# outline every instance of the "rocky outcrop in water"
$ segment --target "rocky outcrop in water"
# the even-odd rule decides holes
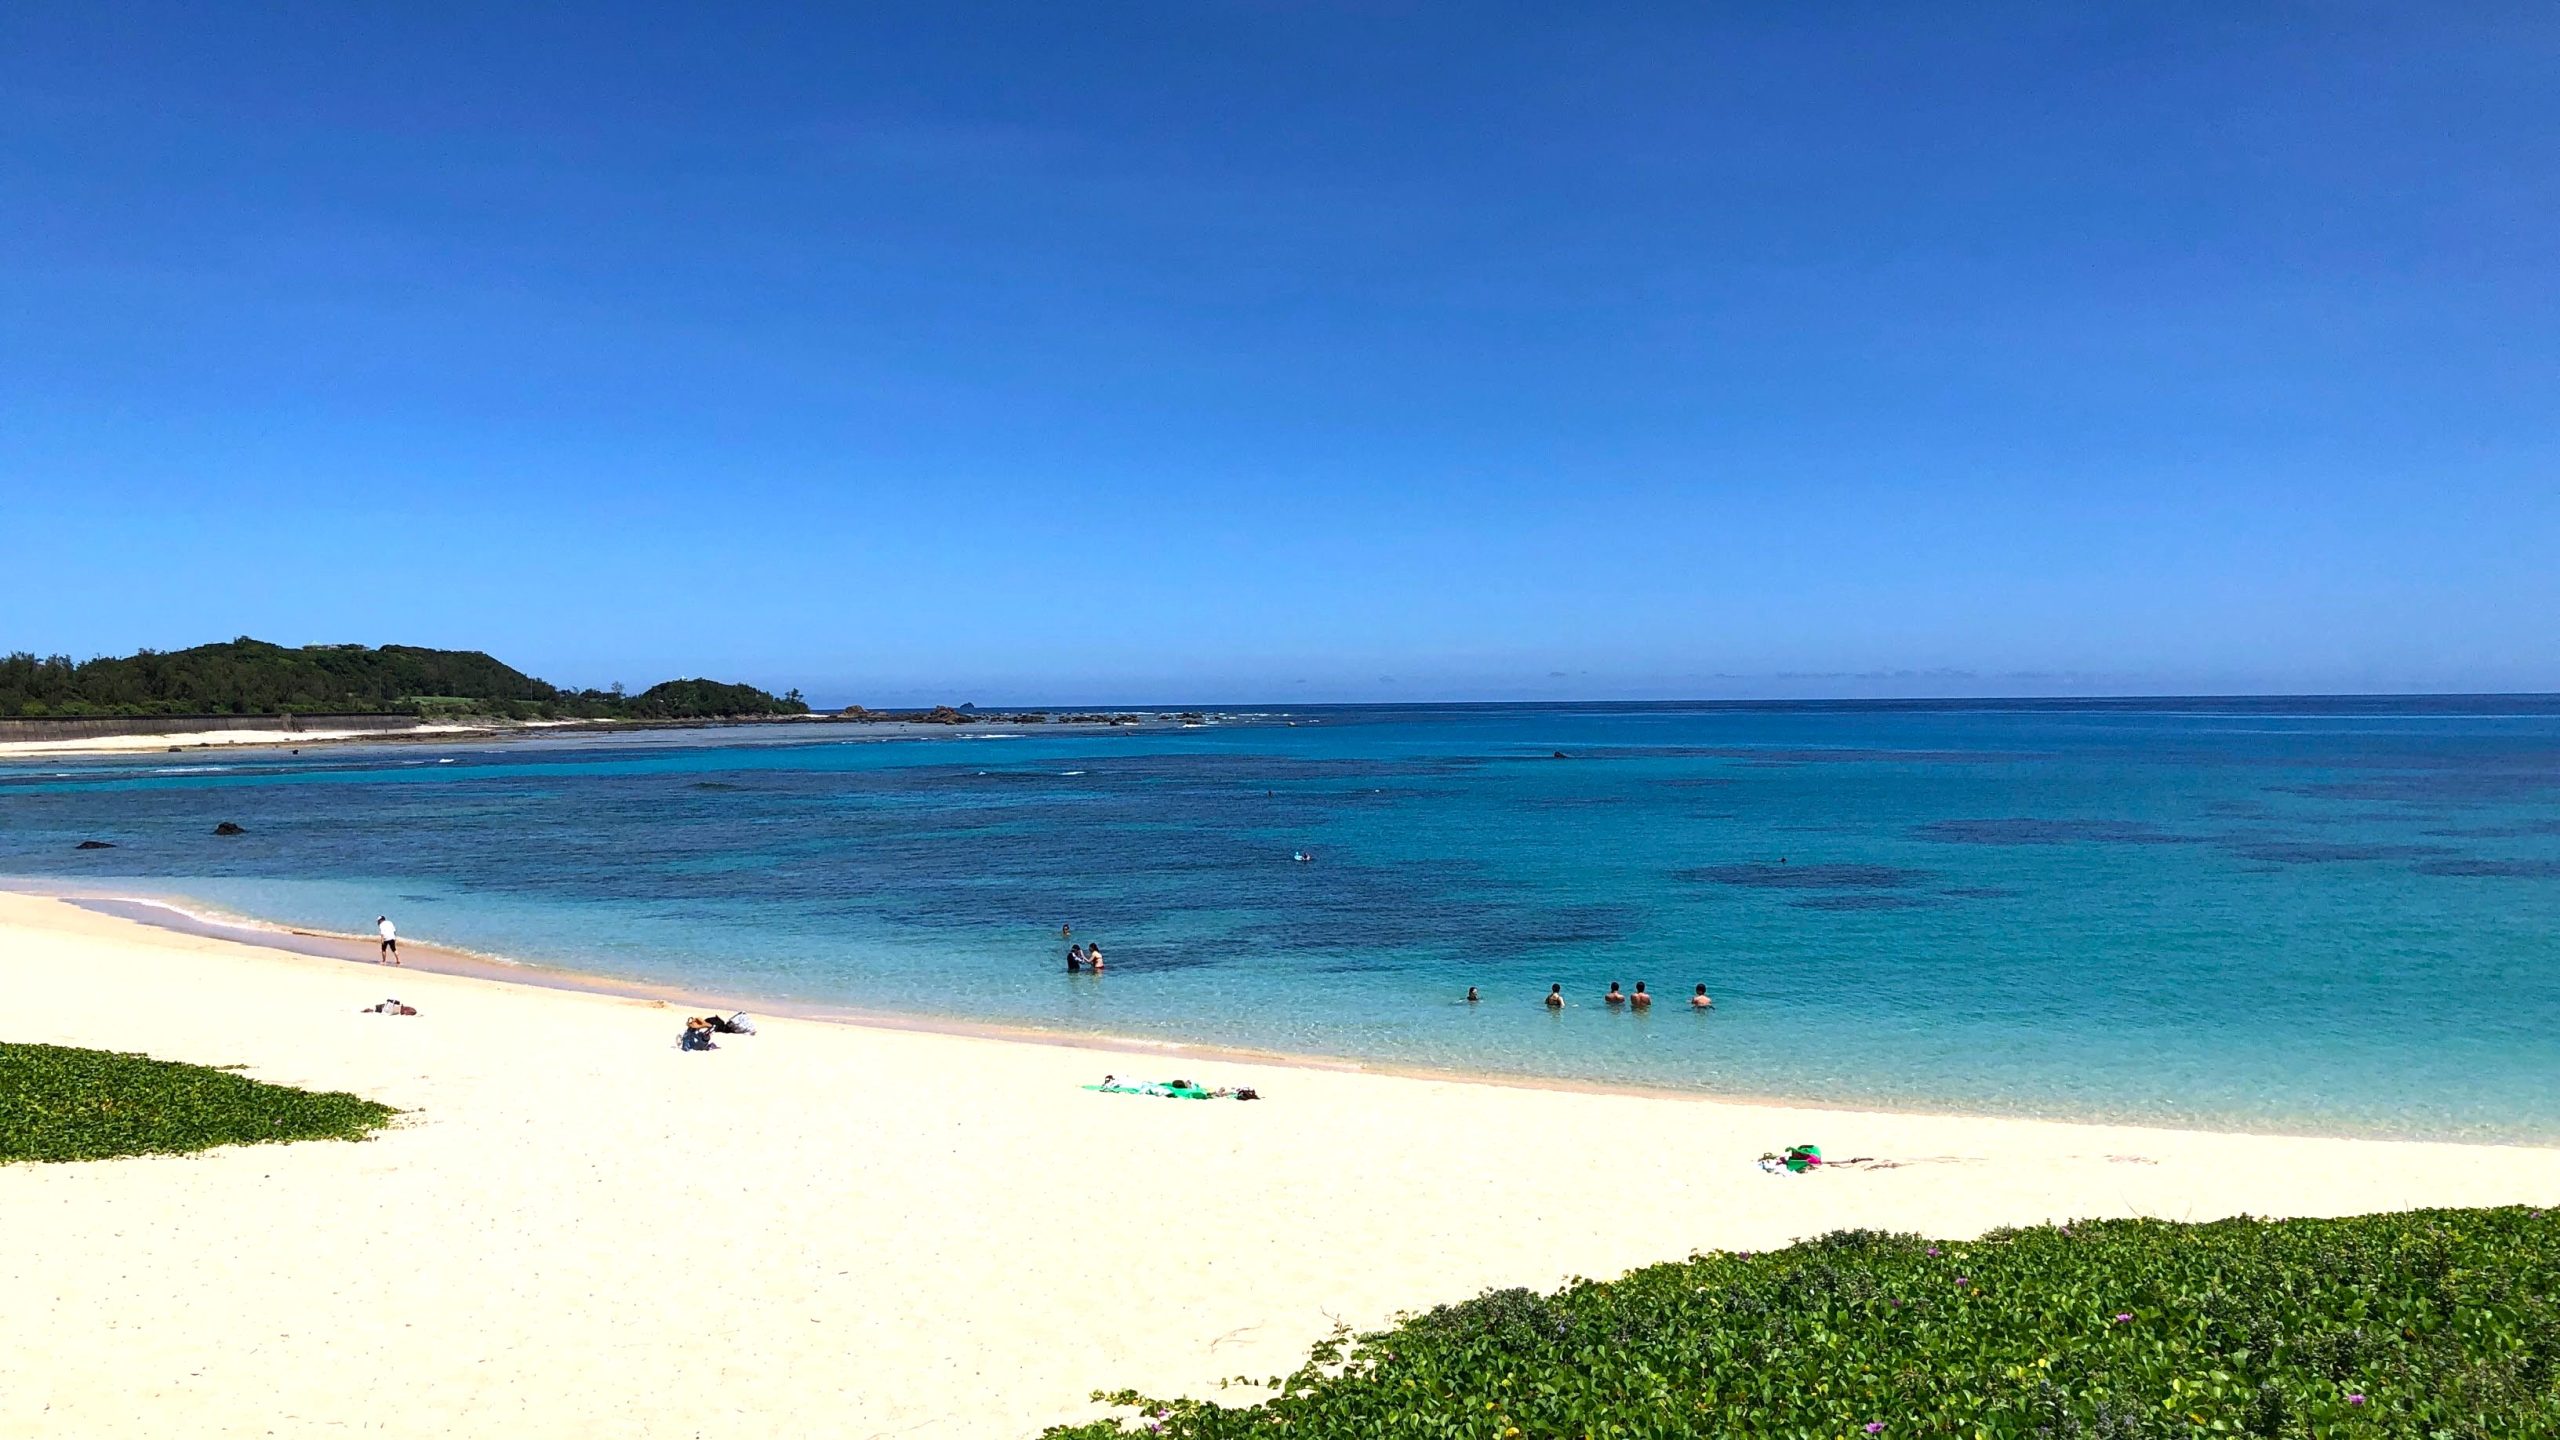
[[[80,850],[98,850],[112,848],[116,848],[115,843],[91,839],[86,839],[76,844],[74,848]]]
[[[218,824],[215,828],[213,833],[218,836],[238,836],[247,833],[243,827],[233,822],[226,821]]]

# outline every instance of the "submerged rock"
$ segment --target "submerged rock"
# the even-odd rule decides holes
[[[244,828],[233,822],[226,821],[218,824],[215,828],[213,833],[218,836],[237,836],[247,833]]]

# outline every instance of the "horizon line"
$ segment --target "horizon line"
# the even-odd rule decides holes
[[[1054,702],[1041,701],[957,702],[939,701],[880,707],[851,704],[812,707],[812,714],[840,713],[850,709],[874,709],[877,713],[944,708],[987,714],[1002,711],[1280,712],[1325,709],[1444,709],[1602,706],[1673,708],[1728,708],[1822,706],[2086,705],[2153,705],[2252,702],[2399,703],[2424,702],[2530,702],[2560,705],[2560,691],[2268,691],[2264,692],[2183,692],[2152,694],[2056,695],[1819,696],[1638,698],[1567,697],[1418,700],[1116,701]]]

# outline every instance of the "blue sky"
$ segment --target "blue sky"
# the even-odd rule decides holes
[[[1233,4],[698,6],[21,5],[0,27],[0,646],[82,654],[232,637],[476,646],[565,684],[705,673],[877,703],[2560,688],[2560,17],[2546,5],[1237,5]]]

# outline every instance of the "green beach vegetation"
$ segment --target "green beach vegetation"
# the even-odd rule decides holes
[[[249,1079],[222,1069],[153,1059],[145,1056],[36,1044],[0,1043],[0,1163],[81,1161],[130,1155],[188,1153],[227,1145],[322,1139],[361,1140],[396,1115],[394,1108],[342,1092],[315,1093]]]
[[[321,645],[286,647],[246,637],[187,649],[81,660],[21,652],[0,656],[0,717],[141,717],[191,715],[384,714],[445,718],[472,716],[519,719],[695,719],[802,714],[808,709],[796,691],[778,697],[753,686],[696,679],[669,680],[632,696],[614,689],[565,691],[479,652],[404,646]]]
[[[1095,1398],[1140,1409],[1139,1431],[1187,1440],[1280,1436],[1325,1440],[1765,1437],[1769,1440],[1942,1436],[1981,1440],[2127,1440],[2224,1435],[2329,1440],[2501,1440],[2560,1435],[2560,1216],[2523,1208],[2424,1211],[2327,1220],[2103,1221],[1995,1233],[1968,1243],[1847,1230],[1776,1252],[1702,1255],[1546,1295],[1509,1289],[1407,1318],[1390,1330],[1324,1344],[1265,1406],[1151,1400],[1126,1391]],[[1047,1440],[1097,1440],[1126,1433],[1119,1420],[1048,1429]]]

